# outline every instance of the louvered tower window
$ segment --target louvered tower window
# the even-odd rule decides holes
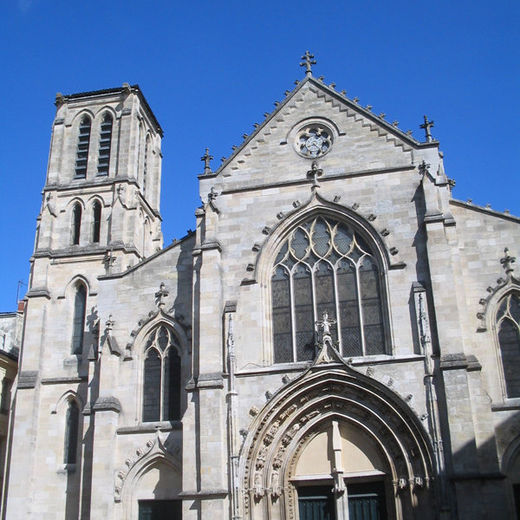
[[[503,368],[507,397],[520,397],[520,295],[514,292],[507,295],[501,303],[497,315],[497,329]]]
[[[165,326],[160,326],[149,335],[145,348],[143,396],[143,422],[174,420],[180,419],[180,403],[181,365],[178,350],[178,343],[171,329]]]
[[[331,329],[332,337],[344,357],[385,354],[384,325],[383,320],[380,271],[370,247],[360,235],[343,223],[328,217],[316,217],[297,226],[281,246],[275,261],[271,280],[274,356],[275,363],[311,360],[315,357],[315,335],[316,323],[326,310],[330,318],[335,322]]]
[[[85,178],[87,171],[89,149],[91,132],[91,120],[88,116],[84,116],[80,122],[76,157],[75,178]]]
[[[102,208],[100,201],[95,201],[93,205],[93,217],[92,226],[93,224],[92,233],[92,243],[99,243],[100,239],[101,215]]]
[[[98,155],[98,170],[97,174],[101,176],[105,176],[109,174],[109,169],[111,146],[113,119],[110,113],[106,113],[101,124],[100,131],[100,135]]]

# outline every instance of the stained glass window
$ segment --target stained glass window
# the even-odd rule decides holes
[[[520,397],[520,296],[516,293],[510,293],[501,303],[497,316],[497,328],[505,382],[507,395],[509,397]]]
[[[144,390],[143,397],[143,422],[174,420],[180,419],[181,384],[181,360],[179,355],[177,339],[170,328],[163,325],[153,331],[146,340],[145,351],[143,386]]]
[[[331,335],[339,350],[345,356],[359,356],[385,353],[384,328],[381,295],[381,273],[371,249],[360,235],[344,224],[328,217],[319,216],[305,222],[295,228],[281,246],[274,264],[271,283],[273,326],[274,362],[279,363],[310,360],[315,356],[315,337],[316,323],[326,311],[334,324],[331,328]]]

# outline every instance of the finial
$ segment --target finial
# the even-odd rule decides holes
[[[318,62],[314,59],[314,55],[310,54],[308,50],[307,50],[303,56],[301,58],[303,61],[299,65],[306,68],[305,72],[307,77],[308,76],[312,76],[312,65],[314,65]]]
[[[514,270],[515,269],[511,265],[516,261],[516,257],[509,255],[509,250],[507,247],[503,250],[505,255],[500,261],[506,273],[506,275],[510,275]]]
[[[397,127],[399,126],[399,121],[395,120],[392,122],[392,126]]]
[[[426,142],[432,142],[433,139],[431,133],[431,129],[434,125],[434,121],[429,121],[426,115],[424,115],[424,124],[420,125],[420,129],[421,128],[425,130],[425,134]]]
[[[65,103],[65,98],[61,92],[57,92],[56,94],[55,101],[55,105],[58,107]]]
[[[208,196],[208,202],[210,202],[216,199],[218,195],[218,194],[214,187],[212,186],[210,191],[207,196]]]
[[[114,322],[112,314],[110,314],[107,321],[106,321],[105,325],[106,329],[105,327],[106,334],[110,334],[111,330],[112,331],[114,324]]]
[[[356,104],[357,103],[359,102],[359,97],[354,97],[353,100]]]
[[[316,321],[316,326],[320,329],[322,330],[323,337],[328,336],[330,337],[331,333],[331,326],[335,324],[337,320],[329,319],[328,311],[327,313],[326,309],[322,314],[322,320],[320,321]]]
[[[205,162],[204,163],[204,170],[203,175],[208,175],[213,173],[211,169],[210,162],[212,159],[213,161],[213,157],[209,152],[209,148],[205,148],[205,154],[201,157],[201,161]]]
[[[323,174],[323,170],[318,167],[318,165],[317,161],[313,161],[311,167],[311,169],[307,171],[307,177],[312,178],[313,182],[313,184],[312,188],[314,188],[319,187],[318,178],[320,176]]]
[[[386,114],[382,112],[383,113],[380,113],[378,117],[382,119],[384,119],[386,116]]]
[[[165,287],[165,283],[164,285],[163,281],[160,285],[159,292],[158,290],[155,294],[156,304],[161,310],[163,308],[165,304],[164,300],[169,294]]]
[[[418,167],[420,174],[424,176],[427,172],[428,173],[430,166],[430,164],[426,163],[424,159],[421,164]]]

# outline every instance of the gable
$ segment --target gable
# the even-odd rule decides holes
[[[313,78],[303,81],[271,115],[256,130],[213,175],[201,176],[201,181],[207,177],[213,179],[212,184],[225,185],[227,189],[251,187],[274,183],[302,181],[311,167],[312,157],[302,157],[298,149],[299,132],[304,128],[317,125],[327,129],[332,139],[329,151],[316,159],[325,176],[408,167],[413,163],[413,148],[421,144],[388,123],[382,117],[376,116]]]

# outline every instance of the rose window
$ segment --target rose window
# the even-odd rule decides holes
[[[296,139],[296,150],[301,155],[308,158],[317,158],[326,154],[331,148],[333,140],[331,131],[326,127],[324,125],[312,124],[301,129],[298,133]]]

